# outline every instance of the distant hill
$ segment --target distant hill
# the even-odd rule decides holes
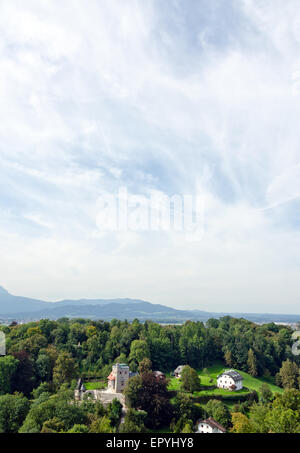
[[[152,304],[148,302],[122,303],[115,303],[92,305],[69,305],[51,304],[55,307],[36,311],[16,314],[19,318],[27,318],[38,319],[42,318],[57,319],[63,317],[74,318],[83,317],[93,319],[97,319],[110,320],[114,318],[131,320],[137,318],[143,321],[147,319],[158,320],[170,320],[177,322],[190,317],[190,313],[159,305]]]
[[[16,313],[21,312],[33,311],[40,310],[49,306],[51,307],[52,304],[40,300],[17,296],[12,295],[2,287],[0,287],[0,314],[3,315]]]
[[[100,305],[106,305],[114,303],[123,304],[121,305],[130,304],[137,304],[145,302],[145,301],[137,299],[123,298],[119,299],[90,299],[68,300],[64,300],[54,303],[58,306],[67,306],[71,305],[71,306]]]
[[[7,290],[0,286],[0,314],[3,315],[15,314],[39,311],[50,310],[54,308],[56,309],[69,306],[85,306],[106,305],[114,303],[122,305],[143,303],[145,301],[125,298],[123,299],[90,299],[68,300],[64,300],[56,302],[46,302],[41,300],[17,296],[11,295]]]
[[[131,320],[138,318],[140,321],[151,320],[158,322],[179,323],[189,320],[195,320],[205,322],[210,318],[219,318],[228,315],[238,318],[244,318],[254,322],[261,323],[276,322],[295,323],[300,321],[300,315],[253,314],[241,313],[218,313],[195,310],[180,310],[158,304],[154,304],[142,300],[125,298],[121,299],[94,299],[64,300],[57,302],[47,302],[40,300],[17,296],[12,295],[0,286],[0,320],[14,320],[21,321],[38,320],[43,318],[56,319],[64,317],[73,318],[84,318],[110,320],[114,318]]]

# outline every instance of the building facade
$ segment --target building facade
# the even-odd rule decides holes
[[[185,366],[186,365],[179,365],[174,371],[174,376],[179,379],[181,378],[182,371]]]
[[[112,371],[108,377],[108,388],[111,392],[120,393],[123,391],[131,375],[129,368],[129,366],[125,364],[120,364],[118,363],[114,365],[113,364]]]
[[[159,380],[164,380],[166,377],[164,373],[163,372],[156,370],[158,371],[155,371],[153,372],[156,379]]]

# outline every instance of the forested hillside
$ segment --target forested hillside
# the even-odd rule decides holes
[[[292,355],[292,330],[287,327],[270,324],[259,326],[243,319],[225,317],[219,320],[210,319],[205,326],[202,322],[187,322],[183,325],[170,325],[164,326],[148,321],[143,324],[136,320],[132,322],[114,320],[107,322],[79,319],[75,320],[61,319],[57,321],[43,320],[33,323],[0,327],[6,336],[7,355],[0,359],[0,429],[4,432],[63,432],[74,429],[97,432],[105,432],[118,429],[118,420],[120,416],[120,408],[117,402],[104,409],[100,403],[87,402],[78,406],[73,400],[73,392],[76,378],[105,380],[114,362],[127,363],[132,371],[140,371],[139,389],[143,386],[143,397],[153,385],[151,370],[159,370],[169,374],[181,363],[199,371],[199,383],[209,377],[206,368],[217,362],[242,371],[253,377],[262,377],[265,382],[270,382],[299,393],[299,357]],[[206,406],[197,400],[202,390],[201,385],[196,394],[184,388],[172,389],[166,379],[156,399],[162,398],[165,405],[162,420],[158,415],[155,423],[151,411],[156,408],[146,408],[151,412],[142,419],[135,409],[143,407],[142,403],[131,404],[128,389],[126,393],[130,409],[123,430],[158,428],[171,425],[173,432],[180,432],[184,429],[192,429],[196,419],[211,413],[207,404],[215,398],[203,390]],[[228,416],[225,423],[228,429],[238,430],[235,413],[241,414],[248,419],[254,401],[258,402],[263,393],[269,405],[274,397],[272,389],[265,388],[256,395],[251,392],[251,398],[237,398],[236,403],[243,404],[235,409],[219,401]],[[144,369],[145,359],[150,364]],[[133,386],[136,378],[129,380]],[[181,404],[186,408],[181,410]]]
[[[21,353],[27,355],[33,365],[35,383],[51,375],[50,357],[65,351],[73,357],[80,372],[98,375],[102,373],[104,366],[108,366],[120,356],[122,360],[128,361],[132,369],[136,371],[139,360],[147,356],[151,359],[154,368],[166,371],[173,369],[180,363],[187,363],[196,368],[202,367],[217,360],[227,359],[228,365],[245,371],[249,370],[248,359],[249,350],[253,350],[253,359],[257,373],[260,377],[265,373],[273,375],[279,370],[282,362],[288,358],[295,359],[290,348],[293,343],[291,329],[273,324],[260,326],[245,320],[225,317],[220,320],[210,319],[205,326],[202,322],[187,322],[181,326],[164,326],[151,322],[140,323],[137,319],[131,323],[114,320],[110,322],[92,321],[84,319],[71,320],[61,319],[57,321],[42,320],[38,322],[1,328],[6,333],[7,353],[16,356]],[[41,363],[48,364],[48,376],[38,371]]]

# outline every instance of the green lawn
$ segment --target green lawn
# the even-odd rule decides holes
[[[249,375],[249,374],[239,370],[237,370],[244,378],[243,384],[245,388],[236,392],[223,389],[203,390],[199,392],[195,392],[193,396],[216,395],[227,395],[244,394],[248,392],[247,388],[251,391],[252,390],[256,390],[259,394],[259,389],[263,383],[267,383],[273,393],[282,393],[284,390],[274,384],[274,378],[267,379],[262,377],[256,378]],[[197,370],[203,386],[209,386],[216,385],[217,381],[217,376],[223,372],[227,368],[221,363],[217,363],[212,366],[206,368],[206,373],[202,370]],[[180,391],[180,387],[181,385],[180,380],[173,377],[170,378],[169,390],[176,391]],[[210,382],[212,378],[213,382]]]
[[[168,389],[172,391],[180,391],[180,384],[181,386],[180,380],[174,377],[172,377],[168,379],[170,379],[170,380],[169,384]],[[168,375],[167,377],[169,377]]]
[[[89,390],[98,390],[105,389],[107,386],[107,381],[98,381],[96,382],[85,382],[84,384],[86,389]]]
[[[250,389],[255,390],[259,393],[259,390],[262,384],[265,383],[267,384],[273,393],[282,393],[283,389],[274,384],[274,378],[272,379],[273,378],[268,379],[260,377],[259,378],[255,378],[244,372],[240,371],[240,373],[244,378],[244,385]]]

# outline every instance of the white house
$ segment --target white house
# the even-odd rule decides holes
[[[164,380],[166,377],[164,373],[163,372],[156,370],[158,371],[155,371],[153,372],[156,379],[159,380]]]
[[[210,418],[203,420],[199,420],[196,425],[197,427],[196,433],[226,433],[226,429],[212,418],[210,416]]]
[[[243,388],[243,378],[237,371],[233,370],[228,370],[226,371],[225,371],[217,377],[217,387],[220,388],[231,390],[239,390]]]
[[[174,371],[174,376],[179,379],[181,378],[182,371],[185,366],[186,365],[179,365]]]

